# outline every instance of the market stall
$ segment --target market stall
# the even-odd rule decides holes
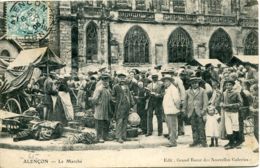
[[[217,59],[194,59],[188,63],[189,65],[196,66],[203,66],[203,67],[208,64],[212,64],[215,68],[216,67],[220,64],[222,67],[226,67],[226,65]]]
[[[228,65],[232,66],[235,65],[241,65],[241,64],[243,65],[247,63],[248,63],[255,67],[258,66],[259,62],[259,56],[257,55],[234,55],[229,62]]]

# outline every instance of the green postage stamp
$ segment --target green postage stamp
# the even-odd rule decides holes
[[[7,35],[9,38],[33,40],[38,40],[43,38],[47,36],[51,29],[52,22],[53,18],[51,12],[51,11],[48,5],[48,2],[44,1],[16,1],[12,2],[8,2],[6,6],[6,27]]]

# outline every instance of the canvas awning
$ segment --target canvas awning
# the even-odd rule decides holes
[[[238,63],[242,64],[245,63],[249,63],[253,65],[258,65],[259,63],[259,56],[257,55],[234,55],[229,62],[230,65],[233,65]]]
[[[51,70],[59,69],[65,66],[59,57],[54,54],[48,47],[44,47],[42,48],[30,49],[21,51],[16,58],[8,67],[8,69],[11,69],[21,67],[27,67],[31,64],[36,67],[43,68],[47,68],[47,67]]]
[[[210,63],[211,64],[215,67],[217,67],[219,63],[222,67],[226,67],[226,65],[217,59],[194,59],[188,63],[189,65],[196,66],[204,66]]]

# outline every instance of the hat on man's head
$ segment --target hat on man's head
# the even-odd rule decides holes
[[[173,81],[173,79],[170,74],[165,74],[164,77],[161,78],[161,81],[165,82],[163,81],[167,80]]]
[[[231,79],[226,80],[224,81],[224,85],[228,84],[226,83],[232,83],[230,84],[235,85],[235,81]]]
[[[143,70],[141,70],[140,73],[142,74],[146,74],[147,71]]]
[[[192,76],[189,81],[190,83],[197,82],[201,82],[202,80],[200,77]]]
[[[110,75],[106,73],[102,73],[100,77],[101,80],[110,80],[111,79]]]
[[[97,71],[102,72],[106,70],[106,67],[102,66],[104,67],[102,67]]]
[[[93,74],[91,77],[90,75],[90,80],[96,80],[97,79]]]
[[[49,75],[53,77],[57,77],[57,74],[56,73],[52,71],[52,72],[49,73]]]
[[[163,65],[157,65],[153,68],[156,69],[161,70],[162,66]]]
[[[51,75],[56,75],[56,72],[52,71],[48,73]]]
[[[88,75],[91,76],[98,73],[96,71],[94,72],[95,71],[90,71],[89,70]]]
[[[212,65],[213,64],[209,63],[205,65],[205,68],[208,68],[212,66]]]
[[[126,74],[122,72],[119,72],[117,75],[118,78],[125,78],[126,76]]]
[[[71,75],[67,73],[65,75],[64,73],[64,78],[68,78],[72,76]]]
[[[151,77],[159,77],[158,73],[153,73],[152,72]]]
[[[136,74],[140,74],[140,70],[135,68],[134,68],[130,71],[132,71]]]

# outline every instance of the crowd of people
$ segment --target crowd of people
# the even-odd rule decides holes
[[[210,137],[210,147],[219,146],[218,139],[228,139],[228,144],[224,145],[225,149],[232,149],[238,147],[245,141],[244,134],[244,121],[248,115],[254,116],[254,134],[258,142],[258,73],[256,68],[249,64],[239,65],[231,67],[223,67],[219,64],[216,68],[212,64],[208,64],[204,67],[192,67],[188,65],[178,68],[174,68],[164,69],[159,65],[151,69],[144,70],[132,69],[128,71],[116,71],[112,74],[103,69],[98,72],[90,72],[79,74],[76,79],[68,75],[59,75],[52,73],[28,86],[31,88],[38,83],[38,88],[43,88],[44,97],[42,118],[48,120],[57,120],[65,123],[74,120],[73,104],[73,95],[78,98],[76,102],[83,112],[93,108],[97,141],[101,143],[105,141],[110,140],[108,134],[110,127],[111,121],[115,121],[116,125],[115,138],[117,142],[122,143],[128,140],[127,135],[127,127],[129,114],[136,110],[140,118],[140,122],[139,126],[145,136],[149,136],[153,135],[153,115],[157,117],[158,136],[163,136],[163,122],[167,122],[168,134],[164,134],[164,137],[169,139],[169,143],[166,147],[173,147],[177,146],[177,137],[185,134],[184,125],[191,124],[193,142],[190,147],[200,146],[203,147],[208,147],[207,137]],[[72,91],[77,89],[77,93]],[[56,103],[61,104],[53,106]],[[258,152],[257,148],[254,152]]]

